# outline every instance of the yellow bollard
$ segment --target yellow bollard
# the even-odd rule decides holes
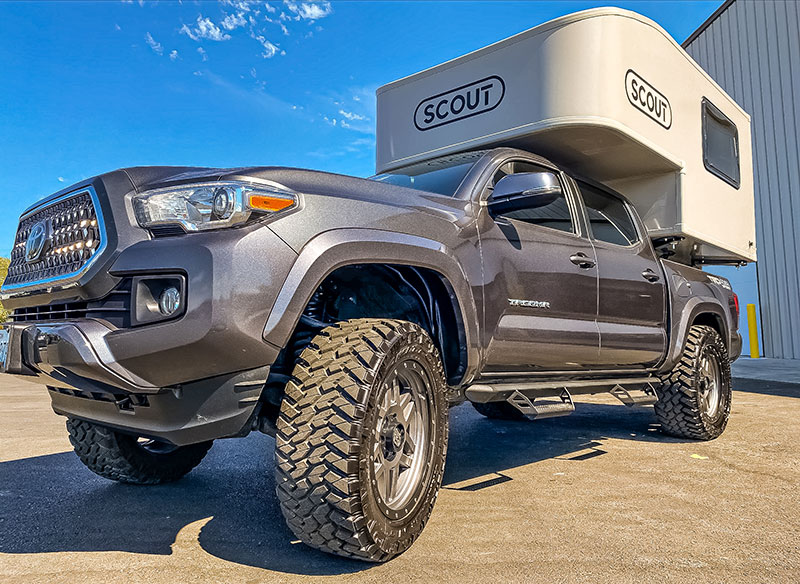
[[[755,304],[747,304],[747,317],[749,333],[750,357],[756,359],[760,357],[759,348],[757,328],[756,309]]]

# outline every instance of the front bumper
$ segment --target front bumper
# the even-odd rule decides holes
[[[59,322],[24,322],[2,325],[8,332],[7,372],[48,386],[56,413],[90,420],[180,444],[229,435],[242,428],[256,404],[271,366],[281,349],[262,340],[262,333],[268,314],[297,254],[265,225],[253,225],[247,228],[142,241],[120,251],[108,271],[117,280],[138,275],[181,274],[186,278],[185,314],[175,320],[118,328],[100,319],[83,318]]]
[[[162,388],[268,365],[274,361],[280,349],[262,339],[263,328],[276,297],[296,257],[295,253],[265,225],[254,225],[246,228],[141,241],[121,251],[107,271],[118,281],[144,275],[182,275],[185,279],[185,312],[179,318],[135,326],[117,327],[101,319],[82,318],[63,321],[23,322],[12,325],[19,332],[21,354],[29,357],[17,374],[28,374],[47,385],[76,388],[97,387],[98,391],[157,392]],[[135,311],[135,297],[130,310]]]
[[[153,387],[136,378],[112,361],[107,365],[101,358],[107,356],[107,348],[97,343],[99,324],[82,322],[83,328],[71,323],[44,326],[30,325],[6,325],[2,327],[5,346],[3,366],[8,374],[38,381],[48,386],[54,411],[61,415],[93,421],[141,436],[165,440],[178,446],[237,434],[247,430],[269,373],[269,365],[165,388]],[[89,340],[94,335],[95,343]]]

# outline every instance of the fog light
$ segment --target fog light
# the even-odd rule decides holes
[[[168,287],[163,290],[159,297],[158,305],[161,313],[166,316],[170,316],[177,312],[180,308],[181,299],[180,296],[180,291],[175,287]]]

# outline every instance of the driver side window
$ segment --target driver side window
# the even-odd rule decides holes
[[[533,208],[525,208],[505,212],[500,216],[531,224],[570,233],[576,232],[567,200],[562,191],[551,203]],[[547,173],[555,175],[547,169],[531,163],[519,161],[504,163],[496,172],[492,182],[494,187],[503,177],[513,174],[528,173]],[[559,182],[556,176],[555,183]]]

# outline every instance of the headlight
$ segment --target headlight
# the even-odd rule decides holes
[[[297,196],[287,191],[254,184],[234,182],[214,182],[178,186],[148,191],[133,197],[133,205],[137,221],[142,228],[149,228],[160,225],[180,225],[187,231],[196,231],[222,228],[244,223],[254,214],[270,215],[290,209],[298,204]]]

